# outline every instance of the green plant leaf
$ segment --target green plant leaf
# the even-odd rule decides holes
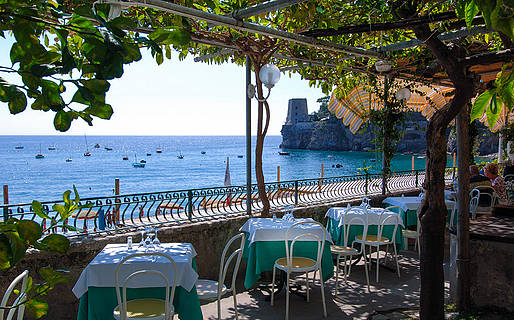
[[[501,112],[502,103],[500,98],[496,95],[493,95],[489,105],[486,107],[486,111],[488,126],[489,128],[493,128],[496,123]]]
[[[47,236],[40,242],[43,244],[47,246],[50,251],[53,251],[58,252],[63,254],[67,252],[69,248],[70,244],[68,239],[64,236],[59,234],[51,234]]]
[[[36,298],[35,298],[28,300],[25,304],[25,306],[33,316],[37,319],[41,318],[42,317],[46,314],[47,314],[48,308],[48,304],[44,301],[40,299]]]
[[[90,114],[102,119],[110,119],[113,113],[113,111],[112,107],[108,104],[92,104],[90,107],[86,108],[85,112],[86,111],[90,113]]]
[[[62,205],[58,204],[54,204],[52,207],[53,210],[57,212],[58,212],[61,217],[61,218],[65,216],[66,216],[67,212],[66,207]]]
[[[27,249],[27,247],[24,242],[20,237],[18,233],[19,232],[6,232],[4,233],[3,233],[7,239],[8,239],[12,254],[11,263],[11,265],[14,265],[22,259],[25,255],[25,253]]]
[[[2,233],[0,233],[0,271],[3,270],[8,269],[11,265],[10,260],[11,262],[12,256],[12,250],[11,250],[9,242],[6,236]]]
[[[51,219],[47,214],[44,209],[44,208],[40,202],[35,200],[32,203],[32,208],[35,214],[44,219]]]
[[[17,230],[19,235],[21,239],[23,239],[26,245],[31,245],[35,243],[41,238],[42,234],[42,230],[39,224],[31,220],[20,220],[17,224]]]
[[[465,9],[465,19],[466,25],[468,29],[471,29],[472,25],[472,21],[479,11],[479,9],[475,2],[473,1],[471,1],[467,3]]]
[[[475,119],[479,119],[484,113],[486,108],[489,104],[491,100],[493,93],[495,94],[495,90],[491,89],[484,92],[478,97],[476,98],[474,103],[470,114],[470,122],[474,121]]]
[[[71,115],[67,112],[60,110],[55,114],[54,121],[54,125],[55,129],[61,132],[65,132],[69,129],[71,125],[72,119]]]

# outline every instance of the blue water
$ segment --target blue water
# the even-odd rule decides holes
[[[113,194],[115,178],[120,178],[120,194],[164,191],[219,186],[223,186],[225,173],[226,157],[230,158],[231,185],[245,185],[246,179],[245,136],[87,136],[88,149],[92,154],[90,158],[82,156],[86,149],[86,141],[84,136],[0,136],[0,159],[2,166],[0,172],[0,184],[9,186],[9,203],[25,203],[34,200],[44,201],[60,199],[63,192],[75,185],[81,197],[108,196]],[[263,158],[263,170],[267,182],[277,181],[277,166],[280,166],[281,181],[320,177],[322,163],[324,167],[324,177],[330,177],[356,174],[357,168],[363,167],[363,163],[380,165],[380,159],[373,163],[369,160],[376,157],[373,153],[363,152],[348,152],[289,150],[291,156],[282,156],[278,154],[281,136],[270,136],[266,137]],[[397,155],[393,161],[393,170],[411,170],[411,155]],[[147,161],[145,168],[133,168],[135,154],[138,160],[143,159]],[[415,158],[415,169],[424,169],[425,159]],[[45,159],[35,159],[35,155],[40,152],[40,147]],[[155,152],[159,147],[164,151],[160,155]],[[56,151],[48,150],[48,146],[56,146]],[[25,146],[21,151],[14,148],[19,145]],[[123,161],[122,156],[128,156],[129,161]],[[103,147],[111,147],[113,151],[107,151]],[[342,168],[334,168],[335,164],[341,164]],[[254,170],[252,165],[253,182],[255,182]],[[253,157],[255,144],[251,144]],[[72,158],[72,162],[64,162],[68,158]],[[181,152],[183,159],[176,158]],[[98,143],[101,148],[93,148]]]

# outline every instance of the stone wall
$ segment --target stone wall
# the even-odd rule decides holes
[[[470,292],[472,303],[479,307],[487,307],[491,306],[503,308],[514,313],[514,244],[501,242],[474,239],[470,239]],[[451,298],[455,302],[456,280],[457,237],[453,233],[451,236],[451,255],[450,268]]]
[[[43,319],[61,320],[70,319],[76,319],[79,301],[74,295],[71,290],[83,270],[87,265],[102,249],[105,245],[113,243],[126,243],[127,236],[132,236],[136,244],[140,239],[139,232],[114,235],[96,235],[81,239],[73,240],[70,250],[64,255],[45,253],[30,254],[14,268],[7,273],[3,273],[0,279],[0,297],[13,279],[25,269],[29,270],[30,274],[35,280],[39,282],[37,271],[44,266],[50,266],[56,269],[68,270],[70,278],[68,283],[60,284],[46,296],[49,306],[49,312]],[[181,226],[160,226],[159,239],[163,242],[177,242],[192,243],[198,253],[196,260],[200,278],[217,279],[218,275],[220,257],[226,242],[234,235],[239,232],[239,228],[246,222],[248,216],[228,216],[217,220],[185,224]],[[346,206],[348,202],[335,202],[313,206],[298,208],[295,212],[295,217],[309,217],[326,224],[324,216],[328,209],[335,206]],[[384,196],[373,197],[370,203],[374,206],[380,206]],[[245,266],[243,261],[238,277],[243,281]],[[361,201],[355,200],[351,205],[358,205]],[[412,194],[416,194],[420,191],[413,191]],[[26,317],[31,318],[27,311]]]

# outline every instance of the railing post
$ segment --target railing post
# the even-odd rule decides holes
[[[417,169],[415,172],[415,188],[419,187],[418,186],[418,181],[419,177],[418,179],[419,172]]]
[[[192,190],[188,190],[188,194],[187,192],[188,197],[187,212],[189,221],[190,220],[192,220],[193,208],[193,194]]]
[[[298,180],[295,180],[295,205],[298,205]]]
[[[3,185],[3,199],[4,205],[7,205],[9,203],[8,194],[8,185]],[[8,209],[6,206],[3,210],[3,216],[4,222],[8,222],[7,221],[9,218]]]
[[[386,193],[386,182],[387,184],[385,173],[386,172],[382,171],[382,195],[385,195]]]
[[[365,181],[365,195],[368,195],[368,188],[369,178],[369,174],[370,173],[366,172]]]

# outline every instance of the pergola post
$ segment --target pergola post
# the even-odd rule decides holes
[[[252,214],[252,190],[251,159],[251,98],[248,97],[247,90],[248,87],[251,83],[251,62],[250,58],[246,55],[246,84],[245,88],[246,106],[246,183],[247,187],[246,202],[246,211],[249,216],[253,215]]]
[[[458,170],[458,187],[457,200],[458,210],[457,233],[457,274],[456,303],[458,311],[465,311],[470,309],[470,271],[469,248],[469,167],[470,158],[469,131],[469,111],[466,105],[459,113],[456,118],[457,144],[458,162],[457,160]]]

